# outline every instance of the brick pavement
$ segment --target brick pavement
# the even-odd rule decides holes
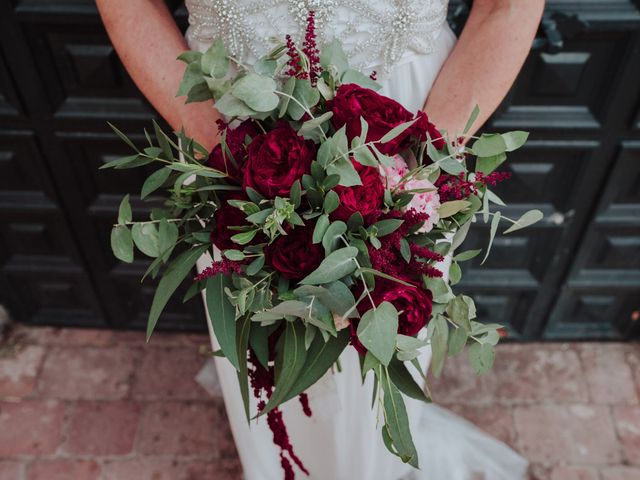
[[[158,334],[146,345],[141,333],[90,330],[17,327],[0,347],[0,480],[240,480],[240,467],[220,396],[208,393],[193,380],[206,360],[199,347],[206,347],[207,339],[202,335]],[[556,343],[552,344],[509,344],[500,346],[494,373],[476,378],[461,356],[451,359],[441,379],[431,382],[436,400],[515,448],[532,462],[532,480],[640,480],[640,343]]]

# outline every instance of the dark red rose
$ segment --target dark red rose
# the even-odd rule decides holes
[[[226,128],[226,134],[225,141],[233,159],[229,158],[228,154],[224,152],[221,144],[216,145],[208,157],[207,164],[210,167],[227,173],[230,178],[238,182],[241,182],[247,155],[247,150],[245,144],[245,140],[247,136],[254,138],[259,132],[257,125],[251,120],[246,120],[235,128]]]
[[[212,243],[221,250],[232,249],[236,249],[240,246],[231,240],[232,235],[240,233],[238,230],[233,230],[228,227],[245,226],[249,224],[246,220],[245,214],[239,209],[228,204],[226,200],[248,200],[243,193],[235,192],[224,196],[221,203],[221,206],[214,214],[215,227],[210,236]]]
[[[393,304],[399,314],[398,333],[414,337],[428,322],[432,311],[432,293],[419,286],[410,287],[391,280],[377,279],[374,291],[371,294],[373,301],[376,306],[386,301]],[[366,349],[357,338],[357,327],[359,319],[351,321],[351,331],[352,343],[359,353],[366,353]],[[361,315],[372,308],[369,300],[366,298],[358,304],[358,310]]]
[[[277,196],[288,196],[293,183],[310,171],[310,165],[316,154],[316,147],[313,141],[306,140],[301,136],[286,122],[282,122],[277,127],[265,134],[257,136],[248,147],[248,158],[243,179],[243,188],[251,187],[268,198],[273,198]]]
[[[352,186],[353,187],[336,186],[334,189],[338,195],[340,200],[340,205],[331,215],[332,219],[337,220],[347,221],[352,214],[356,212],[360,212],[367,223],[374,222],[381,212],[384,194],[384,186],[378,169],[362,165],[356,161],[351,160],[362,181],[362,185]]]
[[[306,225],[293,228],[285,235],[280,236],[270,245],[265,248],[266,262],[270,265],[277,271],[286,277],[292,280],[300,280],[316,269],[324,258],[324,250],[321,245],[312,243],[312,238],[314,225]]]
[[[328,102],[328,107],[333,113],[332,121],[336,130],[346,124],[346,132],[349,140],[359,135],[361,131],[360,117],[364,118],[368,124],[367,141],[376,141],[398,125],[414,119],[416,117],[399,103],[372,90],[353,84],[343,84],[338,90],[334,99]],[[413,136],[425,141],[427,132],[434,139],[442,137],[435,127],[429,122],[425,112],[417,112],[418,121],[391,141],[377,146],[380,151],[389,155],[395,155],[408,147]],[[434,145],[439,149],[444,147],[444,141],[440,140]]]

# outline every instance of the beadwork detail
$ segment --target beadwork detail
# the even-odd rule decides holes
[[[381,66],[386,72],[409,51],[421,54],[431,53],[434,49],[435,36],[446,20],[447,0],[237,0],[186,0],[190,26],[187,32],[187,39],[192,48],[204,49],[217,38],[221,38],[233,56],[244,61],[254,61],[272,48],[274,38],[283,39],[286,34],[291,34],[296,42],[302,43],[307,16],[310,9],[315,12],[316,27],[320,43],[333,38],[340,39],[354,68],[363,69]]]

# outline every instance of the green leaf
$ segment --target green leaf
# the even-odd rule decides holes
[[[326,257],[321,263],[319,267],[299,282],[302,285],[316,285],[329,283],[339,279],[353,272],[356,267],[355,259],[358,253],[358,249],[354,247],[344,247],[333,252]]]
[[[392,382],[390,376],[385,374],[380,366],[377,371],[380,383],[383,389],[384,395],[383,405],[385,416],[385,425],[392,440],[392,443],[403,462],[408,463],[414,467],[419,469],[418,460],[418,455],[412,440],[407,412],[402,396],[399,390]]]
[[[188,50],[180,54],[176,59],[188,64],[196,61],[200,61],[200,59],[202,55],[202,53],[197,51],[192,50]]]
[[[497,230],[501,216],[500,212],[496,212],[493,217],[491,223],[490,230],[490,234],[489,241],[486,252],[481,264],[484,264],[489,255]]]
[[[278,106],[279,100],[278,94],[273,93],[276,91],[277,85],[274,79],[269,77],[253,73],[249,73],[235,82],[231,91],[234,97],[244,102],[249,108],[259,112],[268,112],[273,110]]]
[[[250,276],[256,275],[257,273],[261,271],[264,266],[265,262],[265,255],[261,255],[257,257],[247,266],[246,270],[246,274]]]
[[[140,151],[135,145],[125,134],[112,124],[109,122],[107,122],[110,127],[119,138],[135,151],[139,153],[140,153]],[[104,164],[101,168],[105,168]]]
[[[296,81],[295,77],[289,77],[287,81],[286,81],[282,90],[286,95],[282,95],[279,101],[279,105],[278,114],[279,118],[283,117],[287,111],[290,100],[291,102],[290,96],[292,96]]]
[[[409,397],[427,403],[431,402],[430,398],[425,393],[423,389],[416,382],[408,370],[403,362],[393,359],[388,366],[389,375],[394,385],[396,385],[400,391]]]
[[[317,218],[318,219],[315,226],[312,238],[312,243],[317,244],[321,242],[330,224],[328,215],[324,214]]]
[[[507,147],[503,138],[500,134],[482,134],[480,138],[474,143],[471,149],[474,155],[481,157],[488,157],[501,154],[505,152]]]
[[[476,104],[464,128],[463,133],[464,134],[466,134],[470,130],[477,118],[480,112],[479,106]]]
[[[335,191],[331,190],[326,194],[324,201],[323,209],[326,214],[330,214],[338,208],[340,204],[340,200],[338,195]]]
[[[200,65],[196,63],[190,63],[186,68],[184,74],[177,92],[176,97],[184,96],[188,94],[193,88],[199,85],[204,85],[207,89],[206,83],[203,76]]]
[[[528,138],[529,133],[524,131],[513,131],[502,134],[502,137],[505,143],[506,147],[506,151],[510,152],[515,150],[519,148],[524,145]]]
[[[154,129],[155,135],[159,145],[166,160],[173,161],[175,160],[169,139],[166,135],[154,119],[152,122]]]
[[[318,90],[312,87],[309,80],[301,79],[296,79],[294,88],[292,95],[297,101],[289,101],[287,112],[293,120],[300,120],[306,112],[316,105],[319,100],[320,94]],[[303,109],[301,105],[305,107]]]
[[[425,287],[432,292],[433,296],[433,301],[437,303],[446,303],[454,297],[451,290],[447,284],[442,278],[432,277],[425,277],[424,280]]]
[[[449,158],[445,158],[437,162],[437,165],[443,170],[448,173],[452,175],[456,175],[456,176],[465,171],[465,169],[461,162],[454,158],[450,157]]]
[[[267,404],[263,410],[259,412],[259,415],[264,415],[284,402],[288,396],[303,370],[308,354],[304,344],[305,329],[301,322],[287,322],[283,336],[282,351],[276,357],[276,372],[280,372],[276,379],[275,389]]]
[[[378,168],[379,162],[371,151],[368,146],[361,146],[353,151],[353,155],[358,162],[363,165]]]
[[[145,198],[164,184],[164,183],[168,178],[171,173],[171,169],[163,168],[158,170],[149,176],[144,183],[141,190],[141,198]]]
[[[178,256],[168,268],[163,275],[156,289],[149,314],[146,336],[148,342],[152,334],[161,313],[171,296],[182,282],[194,266],[197,260],[209,247],[209,245],[203,245],[187,251]]]
[[[221,273],[211,277],[206,280],[206,302],[209,315],[214,333],[220,345],[221,350],[237,371],[240,368],[237,348],[236,321],[236,313],[235,308],[230,302],[225,292],[225,288],[231,288],[232,284],[230,278]]]
[[[352,310],[355,303],[355,298],[347,286],[339,280],[326,285],[324,287],[312,285],[303,285],[294,290],[294,294],[300,298],[307,298],[316,297],[323,304],[329,307],[331,311],[343,316],[348,311]]]
[[[322,240],[322,244],[324,248],[326,255],[329,255],[341,242],[340,236],[347,232],[347,227],[345,223],[341,221],[335,221],[329,225],[324,234]]]
[[[168,260],[178,240],[179,232],[178,228],[175,223],[169,223],[165,217],[160,220],[158,233],[159,241],[159,250],[164,262]]]
[[[379,142],[384,144],[389,142],[393,140],[410,127],[418,120],[415,117],[414,119],[396,126],[380,138]]]
[[[468,335],[463,328],[457,328],[452,331],[449,335],[448,344],[448,353],[450,356],[454,356],[460,353],[463,349],[467,341]]]
[[[215,108],[221,113],[230,117],[242,116],[240,117],[255,115],[257,112],[251,108],[244,102],[234,96],[231,92],[226,92],[215,104]]]
[[[431,368],[435,377],[439,377],[443,367],[447,352],[447,348],[449,329],[445,318],[440,315],[436,315],[434,319],[431,320],[428,327],[431,332],[430,341],[431,339],[432,355]]]
[[[375,223],[374,226],[377,230],[377,236],[382,237],[392,233],[400,227],[405,220],[399,219],[385,219]]]
[[[274,76],[277,65],[277,63],[275,60],[263,57],[256,61],[253,65],[254,70],[257,74],[272,77]]]
[[[483,172],[484,174],[488,174],[492,172],[497,168],[505,161],[507,157],[505,153],[501,153],[496,155],[487,157],[478,157],[476,161],[476,172]]]
[[[469,250],[456,254],[453,258],[454,261],[459,262],[467,261],[472,259],[479,255],[481,251],[481,249],[472,249],[474,250]]]
[[[395,351],[396,339],[398,324],[398,313],[394,306],[388,302],[382,302],[377,308],[367,311],[362,317],[358,325],[357,334],[359,340],[384,366],[388,365]]]
[[[347,84],[351,83],[356,84],[362,87],[377,91],[381,89],[381,85],[377,82],[366,75],[357,70],[351,69],[347,69],[342,76],[341,81],[343,84]]]
[[[471,205],[471,203],[465,200],[455,200],[447,202],[440,205],[438,211],[440,218],[446,218],[452,216],[461,211],[465,209]]]
[[[457,262],[453,261],[449,269],[449,281],[452,286],[457,284],[460,282],[462,275],[462,271],[460,266]]]
[[[216,39],[211,45],[205,53],[200,57],[202,71],[210,75],[215,78],[223,78],[227,73],[229,64],[229,60],[227,56],[227,52],[223,42],[221,39]]]
[[[241,245],[244,245],[251,242],[256,235],[259,230],[255,229],[233,235],[231,238],[232,241]]]
[[[451,251],[455,251],[465,240],[469,230],[472,222],[468,221],[461,226],[455,233],[451,243]]]
[[[463,328],[467,332],[471,331],[470,317],[471,318],[468,304],[464,300],[463,296],[459,295],[448,303],[446,311],[450,319],[457,325]]]
[[[230,250],[225,250],[223,253],[225,257],[232,261],[241,261],[245,259],[245,255],[242,251],[235,249],[228,249]]]
[[[129,193],[121,200],[119,207],[118,220],[118,224],[123,225],[127,223],[132,221],[132,212],[131,207],[129,201]]]
[[[340,76],[349,68],[347,56],[346,55],[339,40],[333,38],[333,40],[321,48],[320,61],[322,67],[326,70],[332,65],[336,68],[338,75]]]
[[[126,226],[120,225],[112,227],[111,236],[111,247],[115,257],[124,262],[128,263],[132,263],[134,258],[133,251],[133,244],[131,232]]]
[[[326,171],[328,175],[340,175],[340,180],[339,184],[346,187],[362,185],[362,182],[358,173],[350,160],[341,157],[336,159],[327,166]]]
[[[338,332],[337,337],[330,337],[326,343],[321,336],[316,336],[307,352],[305,362],[301,374],[292,386],[284,401],[293,398],[306,390],[320,379],[338,359],[348,344],[350,337],[349,330],[345,329]]]
[[[417,338],[401,334],[397,334],[397,349],[405,351],[410,351],[419,349],[427,345],[428,342],[421,340]]]
[[[158,257],[161,253],[159,242],[159,232],[155,225],[151,223],[135,223],[132,228],[132,237],[135,244],[140,251],[146,255],[153,258]]]
[[[244,407],[246,418],[248,422],[250,421],[249,402],[248,367],[247,366],[247,352],[252,322],[248,316],[245,316],[236,323],[236,335],[237,343],[236,350],[238,353],[239,368],[237,371],[237,376]]]
[[[259,362],[264,368],[268,368],[269,354],[269,349],[268,340],[271,330],[267,327],[254,327],[256,328],[251,328],[249,338],[249,343]]]
[[[507,234],[513,232],[529,226],[543,219],[544,217],[543,213],[539,210],[535,209],[527,212],[520,217],[513,225],[502,233]]]
[[[485,373],[491,369],[493,365],[495,357],[495,349],[491,344],[487,343],[479,344],[481,343],[473,343],[468,350],[469,360],[472,367],[477,375]]]

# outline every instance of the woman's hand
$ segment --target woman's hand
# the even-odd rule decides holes
[[[184,97],[175,98],[186,65],[176,59],[188,46],[163,0],[97,0],[98,9],[111,40],[128,72],[142,92],[164,119],[176,130],[184,127],[187,135],[194,138],[209,150],[218,142],[216,121],[219,117],[211,102],[193,103],[186,105]]]
[[[481,126],[500,104],[517,76],[529,52],[544,9],[544,0],[474,0],[470,15],[454,49],[441,70],[427,99],[425,110],[436,126],[452,135],[461,133],[475,105],[479,105],[480,113],[469,133],[471,134]]]

